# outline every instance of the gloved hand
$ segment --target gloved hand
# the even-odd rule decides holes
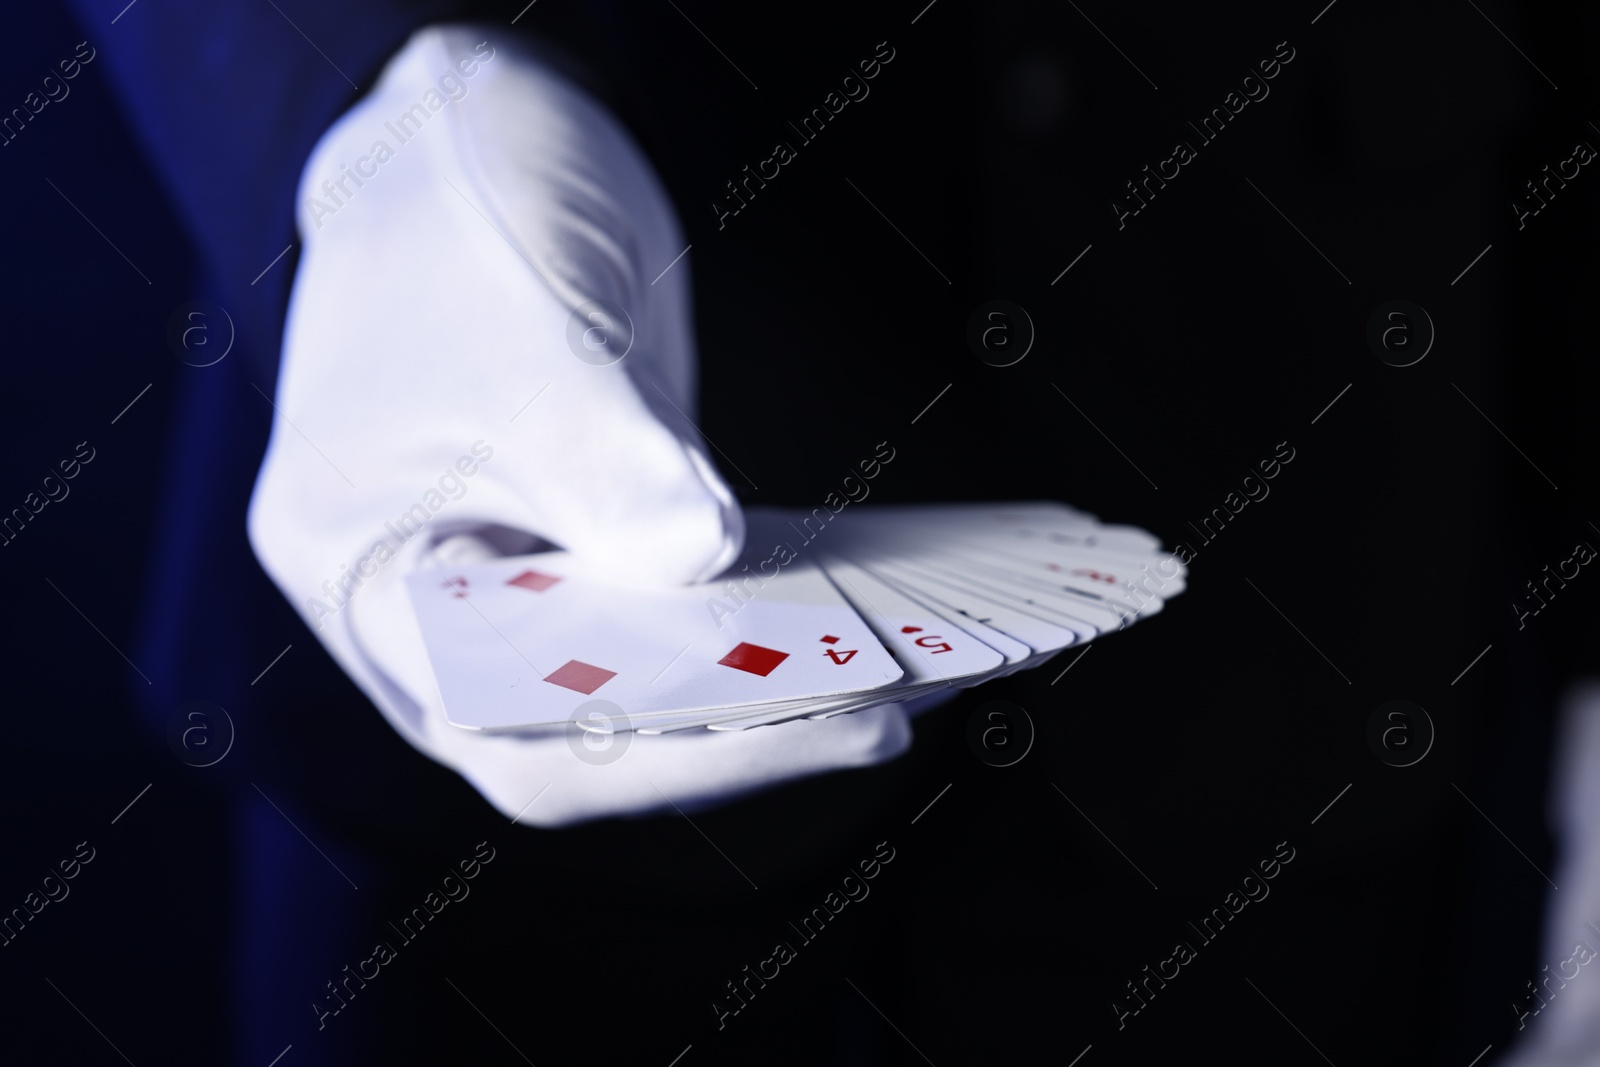
[[[739,506],[702,451],[693,424],[694,354],[684,242],[666,194],[640,151],[611,114],[526,47],[460,26],[420,30],[385,69],[378,86],[320,139],[301,176],[298,216],[303,245],[288,316],[272,436],[250,506],[249,533],[256,556],[337,661],[411,745],[466,777],[499,810],[528,824],[554,826],[607,815],[703,807],[786,779],[891,759],[910,744],[906,713],[898,704],[817,722],[803,721],[742,732],[614,736],[610,757],[595,752],[604,739],[560,730],[525,736],[479,734],[449,725],[401,579],[410,571],[533,549],[541,537],[640,582],[682,583],[711,577],[738,554],[744,534]]]

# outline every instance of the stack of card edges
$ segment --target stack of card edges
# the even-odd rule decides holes
[[[408,576],[408,589],[450,723],[466,729],[539,733],[555,729],[656,734],[689,729],[740,730],[802,718],[819,719],[918,697],[949,686],[968,687],[1026,668],[1156,612],[1185,587],[1186,567],[1151,534],[1048,501],[1009,504],[855,505],[838,514],[747,508],[745,551],[721,576],[696,586],[651,588],[617,583],[562,550],[505,558],[452,570],[427,570]]]

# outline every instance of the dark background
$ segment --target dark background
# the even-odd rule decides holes
[[[244,280],[219,281],[107,77],[118,3],[84,28],[50,5],[18,15],[0,47],[0,104],[9,110],[86,36],[101,56],[0,155],[6,234],[3,510],[87,439],[97,456],[0,556],[9,592],[3,909],[15,906],[84,839],[97,857],[0,957],[6,1063],[272,1062],[417,1062],[661,1063],[850,1063],[1073,1061],[1086,1065],[1267,1053],[1273,1063],[1466,1063],[1513,1040],[1512,1001],[1538,972],[1541,905],[1557,855],[1543,816],[1552,709],[1597,636],[1587,571],[1521,631],[1509,606],[1526,582],[1600,535],[1589,459],[1596,182],[1588,167],[1519,232],[1509,201],[1595,130],[1592,13],[1471,4],[1179,7],[827,4],[771,11],[686,2],[618,7],[543,0],[519,19],[605,72],[611,98],[664,172],[693,247],[704,429],[745,503],[815,505],[881,440],[897,449],[873,501],[1057,499],[1197,548],[1186,591],[1156,620],[962,697],[918,719],[912,752],[884,767],[817,778],[715,811],[545,831],[509,826],[456,777],[410,750],[340,674],[248,556],[243,510],[269,427],[271,331],[244,329],[239,358],[200,370],[173,358],[165,323],[184,300],[230,300]],[[472,892],[319,1033],[307,1005],[483,839],[497,850]],[[896,858],[825,933],[721,1031],[709,1004],[882,840]],[[746,209],[719,228],[710,201],[885,39],[896,58]],[[1111,1003],[1283,841],[1296,852],[1271,889],[1119,1032]],[[1296,52],[1269,88],[1120,231],[1110,203],[1283,40]],[[196,769],[175,758],[161,731],[184,698],[225,706],[239,733],[226,761]],[[989,367],[965,343],[969,315],[996,297],[1026,307],[1038,338],[1016,366]],[[1438,335],[1421,363],[1389,367],[1366,344],[1368,316],[1395,298],[1424,306]],[[1437,736],[1420,764],[1387,767],[1365,740],[1372,712],[1395,698],[1425,707]],[[968,747],[968,719],[997,697],[1024,707],[1038,736],[1025,760],[994,769]],[[1296,457],[1211,545],[1191,529],[1285,440]],[[334,77],[300,37],[285,32],[281,62]],[[281,9],[314,42],[329,13],[285,0]],[[175,51],[172,78],[207,92],[201,60]],[[293,252],[260,280],[280,302],[292,276]],[[240,257],[264,265],[294,234]]]

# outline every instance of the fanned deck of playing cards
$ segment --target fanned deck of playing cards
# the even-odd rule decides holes
[[[852,506],[838,514],[747,508],[746,551],[715,581],[689,587],[645,588],[616,584],[561,550],[500,559],[448,571],[424,571],[407,577],[408,589],[450,723],[478,731],[537,731],[574,722],[587,730],[656,733],[688,729],[737,730],[799,718],[822,718],[916,697],[947,686],[969,687],[1023,669],[1161,610],[1163,601],[1184,590],[1186,567],[1153,536],[1135,527],[1104,525],[1093,516],[1052,502],[1009,504]]]

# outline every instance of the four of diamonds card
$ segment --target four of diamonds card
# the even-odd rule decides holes
[[[1185,586],[1186,567],[1143,529],[1101,524],[1094,516],[1052,502],[1009,504],[855,506],[839,516],[747,508],[746,548],[740,559],[714,581],[688,587],[643,588],[612,583],[561,550],[506,558],[448,571],[425,571],[407,577],[408,589],[449,720],[462,728],[493,731],[526,730],[576,721],[586,729],[654,733],[697,728],[738,730],[798,718],[821,718],[911,698],[948,686],[967,687],[1030,666],[1154,612]]]

